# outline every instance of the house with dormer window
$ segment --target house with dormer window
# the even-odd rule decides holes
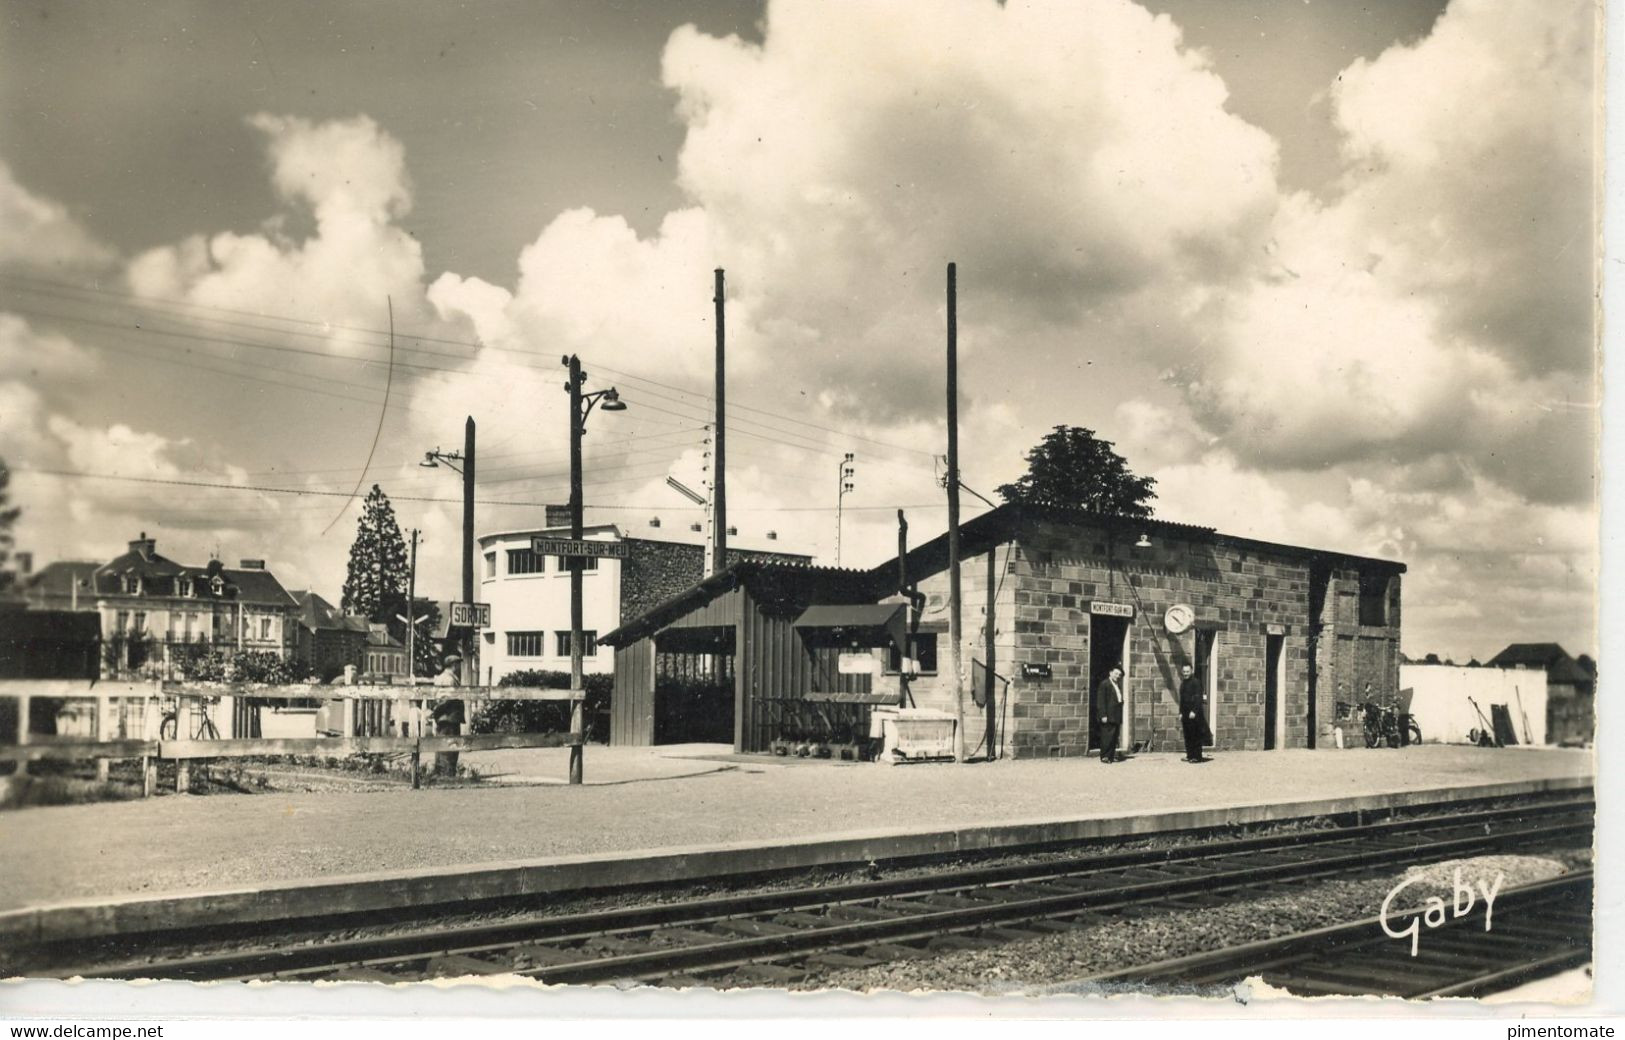
[[[157,553],[156,541],[142,533],[123,554],[100,565],[66,564],[45,568],[25,591],[31,605],[96,612],[101,616],[104,677],[158,676],[179,678],[181,657],[192,648],[272,652],[286,660],[293,657],[297,603],[260,559],[243,559],[238,568],[228,568],[218,559],[200,567],[177,562]]]

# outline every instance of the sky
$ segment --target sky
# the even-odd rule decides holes
[[[363,492],[377,482],[423,539],[419,588],[450,599],[459,567],[460,488],[455,473],[418,466],[426,450],[459,448],[467,415],[479,424],[478,531],[532,528],[567,495],[567,411],[560,356],[579,354],[591,388],[617,387],[629,409],[588,419],[586,517],[638,534],[688,538],[700,515],[665,479],[701,488],[709,474],[714,268],[727,275],[729,508],[739,543],[834,558],[841,458],[854,453],[855,489],[841,500],[842,564],[869,567],[892,555],[899,506],[919,539],[943,529],[945,264],[958,265],[962,477],[982,495],[1023,472],[1023,454],[1058,423],[1093,428],[1157,485],[1157,515],[1246,536],[1406,561],[1403,649],[1483,660],[1511,641],[1561,641],[1572,653],[1596,652],[1596,7],[1548,0],[1176,0],[1061,2],[332,3],[72,2],[7,5],[0,26],[0,455],[13,467],[19,546],[37,559],[107,559],[144,530],[174,559],[263,557],[286,585],[337,598]]]

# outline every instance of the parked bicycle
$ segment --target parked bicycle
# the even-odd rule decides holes
[[[181,731],[180,720],[182,705],[177,703],[176,707],[164,713],[160,719],[159,734],[161,740],[175,740]],[[196,732],[188,739],[197,740],[221,740],[220,734],[208,711],[206,706],[197,712],[200,720]]]
[[[1383,745],[1393,748],[1422,743],[1422,732],[1411,713],[1401,712],[1393,705],[1367,702],[1362,705],[1364,735],[1366,747],[1371,748]]]

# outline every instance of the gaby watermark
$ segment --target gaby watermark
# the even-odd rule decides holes
[[[1427,896],[1422,912],[1408,915],[1408,923],[1397,929],[1391,925],[1389,918],[1390,909],[1397,896],[1411,885],[1427,880],[1426,875],[1418,874],[1405,878],[1390,891],[1382,903],[1379,920],[1384,933],[1392,938],[1409,938],[1411,942],[1410,954],[1414,957],[1419,953],[1420,934],[1424,925],[1431,930],[1444,924],[1449,917],[1461,918],[1470,914],[1481,896],[1483,903],[1484,931],[1492,930],[1493,904],[1503,884],[1504,875],[1498,871],[1490,883],[1478,878],[1476,891],[1472,882],[1463,885],[1461,867],[1453,871],[1452,897],[1449,903],[1437,895]]]

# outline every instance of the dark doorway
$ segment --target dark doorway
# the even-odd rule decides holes
[[[1090,625],[1090,665],[1087,695],[1089,718],[1089,749],[1098,749],[1100,745],[1100,717],[1095,698],[1095,692],[1100,683],[1105,680],[1113,666],[1123,666],[1127,635],[1132,619],[1092,614]],[[1126,669],[1123,683],[1125,699],[1123,728],[1118,743],[1120,751],[1130,748]]]
[[[1199,629],[1196,633],[1196,649],[1194,669],[1201,682],[1204,693],[1204,706],[1207,715],[1209,738],[1203,746],[1213,746],[1217,729],[1216,706],[1217,697],[1216,674],[1216,629]]]
[[[1266,667],[1264,701],[1264,750],[1272,750],[1281,746],[1278,736],[1281,714],[1281,670],[1284,637],[1280,635],[1267,635],[1266,640]]]

